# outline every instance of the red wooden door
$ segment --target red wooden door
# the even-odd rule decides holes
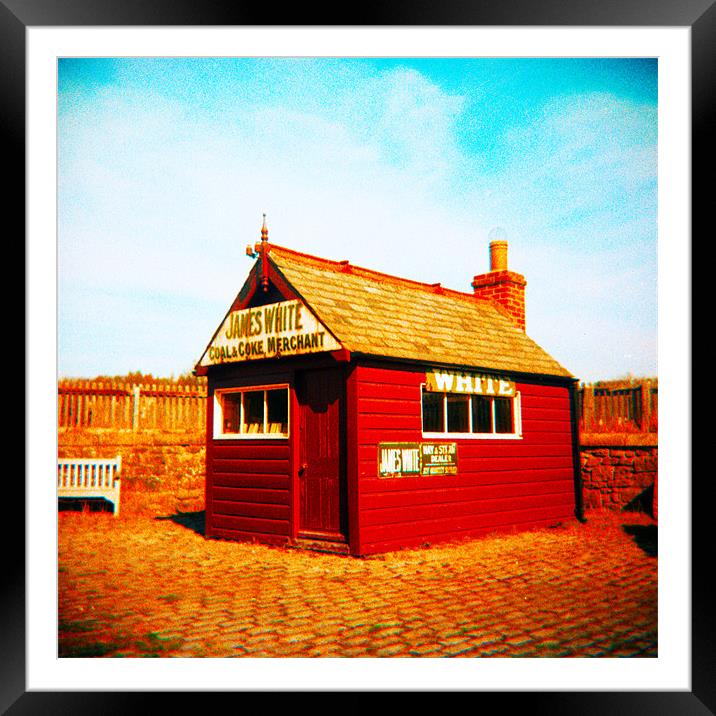
[[[344,385],[343,372],[339,369],[304,371],[297,380],[297,394],[299,406],[299,463],[298,467],[299,485],[299,534],[330,539],[345,539],[345,499],[343,419],[343,405]]]

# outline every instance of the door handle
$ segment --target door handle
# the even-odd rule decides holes
[[[301,465],[298,472],[299,476],[303,476],[309,464],[305,463]]]

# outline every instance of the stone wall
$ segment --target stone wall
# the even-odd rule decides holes
[[[205,454],[204,433],[191,433],[159,431],[141,431],[136,433],[124,430],[83,429],[79,430],[60,430],[58,437],[58,457],[78,458],[83,457],[122,457],[120,511],[122,516],[141,515],[169,516],[181,512],[192,512],[204,509]]]
[[[58,432],[58,457],[122,457],[121,515],[166,515],[204,510],[205,444],[203,433],[175,433],[164,431],[140,431],[89,429],[69,429]],[[654,434],[641,439],[634,435],[623,437],[616,435],[583,435],[580,439],[580,459],[583,488],[583,502],[585,510],[608,509],[612,510],[635,509],[657,516],[656,491],[658,479],[658,447]]]
[[[631,435],[623,440],[617,435],[604,435],[590,440],[583,435],[580,446],[580,459],[583,488],[583,501],[585,509],[638,510],[656,516],[657,512],[655,488],[658,480],[658,447],[655,437],[640,440],[639,436]]]

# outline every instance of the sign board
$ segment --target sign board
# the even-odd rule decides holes
[[[420,474],[420,443],[380,443],[378,447],[378,475],[381,477],[394,477]]]
[[[284,356],[299,355],[338,350],[342,347],[307,307],[299,300],[290,300],[267,305],[230,312],[201,359],[200,365],[204,366]]]
[[[421,475],[430,475],[457,474],[457,443],[421,443],[420,447],[421,457]]]
[[[380,443],[378,447],[378,476],[382,478],[396,477],[438,475],[451,474],[457,474],[457,443]]]
[[[443,392],[492,396],[513,397],[516,391],[515,382],[507,379],[484,375],[467,373],[454,373],[442,371],[431,371],[426,373],[425,389],[429,392]]]

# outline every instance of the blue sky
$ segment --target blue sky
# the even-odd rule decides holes
[[[657,60],[644,59],[186,59],[62,59],[58,67],[58,369],[60,376],[87,377],[138,370],[161,377],[190,372],[252,267],[243,249],[259,239],[262,214],[266,212],[271,242],[299,250],[469,292],[472,276],[489,270],[489,232],[499,226],[509,239],[509,267],[527,277],[527,333],[582,381],[657,374]]]

